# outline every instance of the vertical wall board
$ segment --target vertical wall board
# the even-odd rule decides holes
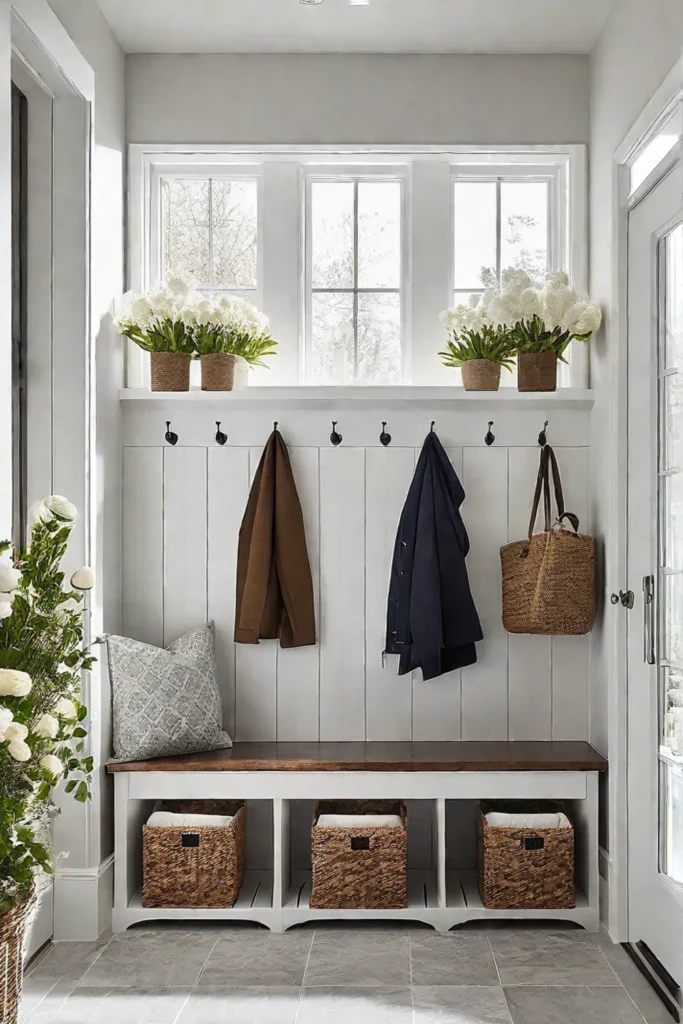
[[[224,715],[224,726],[232,738],[235,731],[235,660],[234,625],[238,534],[247,499],[249,484],[249,457],[247,448],[216,447],[208,449],[208,618],[216,624],[216,658]]]
[[[478,663],[462,670],[462,740],[498,740],[507,738],[507,637],[501,621],[501,579],[499,549],[508,539],[507,517],[508,454],[505,448],[468,447],[463,450],[463,485],[467,496],[463,509],[471,545],[468,561],[468,571],[473,595],[479,614],[484,635],[484,641],[477,645]]]
[[[590,636],[574,637],[553,637],[552,642],[553,661],[552,684],[553,722],[553,739],[589,739],[588,719],[589,697],[589,662]],[[589,448],[557,448],[556,453],[561,472],[566,508],[579,516],[581,533],[592,534],[592,526],[589,519],[590,497]]]
[[[366,661],[366,740],[402,741],[411,739],[412,680],[410,675],[396,676],[397,658],[391,657],[382,666],[382,652],[385,646],[388,588],[394,546],[400,515],[412,477],[414,465],[414,448],[377,448],[366,449],[366,632],[365,639]]]
[[[169,644],[185,633],[207,622],[207,448],[167,448],[163,449],[164,463],[164,644]]]
[[[552,670],[550,637],[521,634],[508,634],[509,676],[508,696],[509,706],[509,740],[551,739],[551,688]],[[528,534],[529,519],[538,472],[541,448],[534,446],[509,448],[508,531],[510,541],[523,540]],[[542,506],[536,522],[536,529],[543,529],[544,523]]]
[[[320,739],[324,741],[365,740],[365,449],[340,447],[320,449],[320,516],[321,526],[320,549],[320,612],[318,624],[320,649]]]
[[[236,668],[236,712],[235,739],[242,741],[276,741],[277,705],[277,663],[279,640],[262,640],[257,644],[235,644]],[[263,452],[263,447],[249,448],[249,478],[251,484]]]
[[[431,741],[458,740],[461,734],[461,672],[457,670],[425,683],[420,671],[413,673],[413,741]],[[462,478],[462,448],[447,448],[447,453],[459,478]],[[467,499],[460,511],[467,522]]]
[[[277,662],[277,740],[282,741],[313,740],[319,739],[319,645],[279,650]],[[319,448],[291,447],[289,451],[296,485],[302,509],[314,594],[317,633],[319,637],[320,595],[320,502],[319,479]]]
[[[123,447],[123,492],[123,630],[125,635],[152,645],[163,646],[164,633],[163,622],[163,448]]]

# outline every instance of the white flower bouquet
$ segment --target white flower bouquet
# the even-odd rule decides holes
[[[199,356],[223,354],[242,357],[251,365],[267,366],[263,358],[275,354],[276,344],[270,333],[270,323],[268,317],[257,309],[247,299],[226,295],[218,297],[201,298],[194,309],[195,321],[193,333],[195,351]]]
[[[492,320],[480,305],[462,304],[443,312],[440,317],[442,323],[450,335],[446,350],[439,353],[445,366],[460,367],[467,362],[477,360],[488,360],[492,363],[511,368],[514,347],[505,328]]]
[[[0,543],[0,915],[29,903],[37,870],[51,871],[51,853],[42,840],[45,813],[51,810],[53,789],[64,779],[66,790],[82,803],[89,798],[94,758],[84,753],[86,708],[79,701],[81,671],[89,669],[94,660],[83,646],[82,591],[93,587],[93,572],[85,565],[71,576],[71,589],[66,589],[60,565],[77,512],[74,506],[62,496],[54,495],[33,506],[30,542],[25,550],[12,550],[8,542]]]
[[[194,354],[193,330],[196,323],[195,312],[201,297],[194,289],[192,284],[180,278],[172,278],[143,295],[131,291],[124,294],[122,308],[115,322],[120,333],[148,352],[156,352]]]

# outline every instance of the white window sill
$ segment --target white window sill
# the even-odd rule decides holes
[[[521,393],[513,388],[503,388],[496,392],[467,392],[462,387],[425,386],[352,387],[287,386],[283,387],[250,387],[230,392],[204,392],[198,389],[177,393],[156,393],[143,389],[125,389],[120,392],[121,403],[136,402],[137,406],[180,405],[195,404],[199,406],[228,408],[239,407],[274,406],[285,408],[382,409],[396,409],[419,405],[431,408],[480,405],[487,408],[564,409],[589,409],[593,406],[594,394],[592,390],[561,388],[554,392],[534,393]]]

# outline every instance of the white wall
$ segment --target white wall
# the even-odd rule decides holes
[[[283,143],[487,144],[584,143],[589,137],[588,57],[579,56],[454,56],[330,54],[174,55],[134,54],[126,58],[128,141],[144,143]]]
[[[591,347],[591,383],[597,394],[592,423],[593,434],[592,513],[597,535],[602,538],[604,556],[613,551],[618,539],[608,529],[609,515],[615,499],[611,486],[610,465],[615,453],[609,439],[614,436],[611,401],[617,370],[617,302],[614,257],[615,150],[683,52],[683,4],[678,0],[618,0],[590,57],[591,111],[590,211],[591,293],[601,302],[606,315],[604,330]],[[608,682],[614,617],[625,613],[605,600],[604,620],[599,622],[591,640],[591,741],[603,754],[615,754],[610,748],[610,731],[614,729],[616,704],[610,697]],[[614,819],[621,798],[613,787],[603,805]],[[605,598],[625,585],[626,580],[610,578],[608,571],[603,590]],[[614,847],[614,820],[605,824],[602,841]],[[613,925],[617,925],[616,910],[613,906]]]

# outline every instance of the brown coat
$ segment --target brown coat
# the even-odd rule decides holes
[[[316,636],[313,589],[305,536],[303,517],[286,446],[279,431],[274,430],[269,437],[253,482],[239,535],[235,629],[235,642],[257,644],[260,639],[279,638],[281,647],[289,648],[316,644]]]

